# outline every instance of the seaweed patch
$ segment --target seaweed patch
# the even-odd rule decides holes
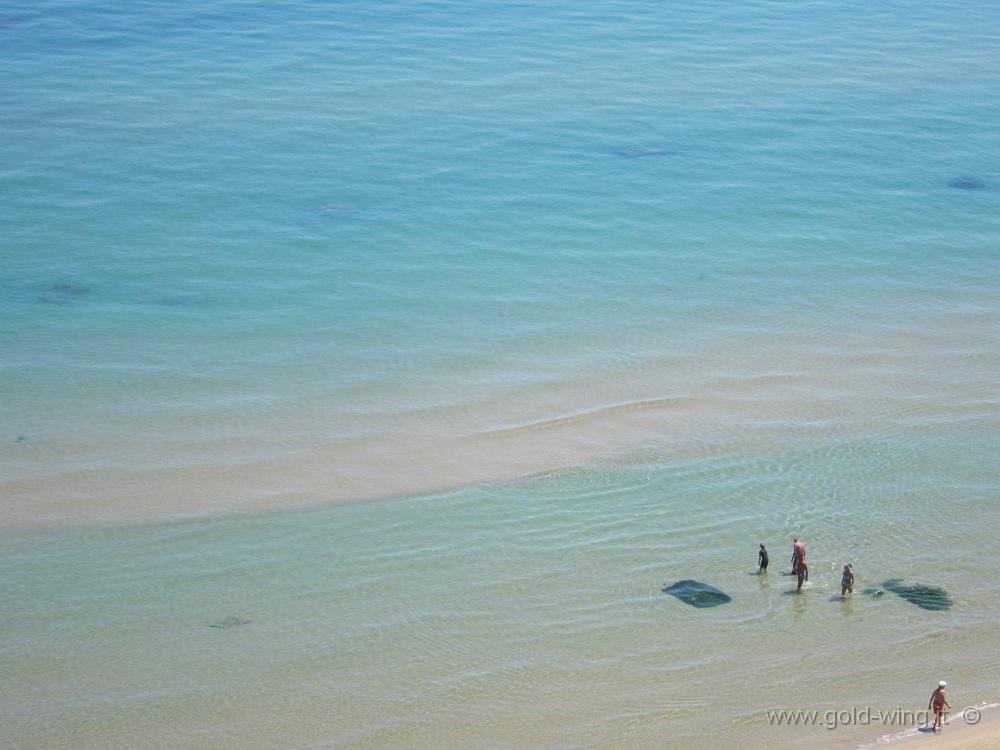
[[[663,593],[673,596],[690,605],[697,608],[705,608],[718,606],[731,601],[731,597],[713,586],[690,579],[684,579],[662,589]]]
[[[921,584],[905,585],[901,579],[891,579],[884,582],[883,587],[887,590],[899,596],[905,600],[923,609],[936,611],[945,610],[951,607],[953,603],[949,595],[943,588]]]
[[[213,623],[209,623],[209,627],[220,629],[229,629],[248,624],[252,621],[238,617],[232,616],[228,616],[222,620]]]

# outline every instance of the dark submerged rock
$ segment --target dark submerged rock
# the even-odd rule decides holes
[[[968,190],[973,190],[985,188],[985,182],[980,178],[972,176],[959,176],[949,182],[949,186],[957,189]]]
[[[675,153],[668,150],[649,148],[620,148],[613,151],[619,158],[632,159],[669,156]]]
[[[154,300],[155,304],[168,307],[188,307],[193,306],[199,303],[200,299],[197,295],[191,294],[177,294],[173,295],[168,295],[159,297]]]
[[[57,283],[51,285],[47,290],[38,297],[39,301],[51,304],[66,304],[90,291],[89,287],[83,285],[72,283]]]
[[[228,616],[220,621],[209,624],[209,627],[220,629],[229,629],[251,623],[250,621],[239,617],[232,616]]]
[[[359,207],[353,204],[347,203],[336,203],[323,206],[320,210],[321,213],[336,218],[348,218],[357,216],[360,212]]]
[[[953,602],[948,594],[943,588],[919,584],[907,585],[903,583],[901,579],[891,579],[884,582],[883,587],[887,590],[899,596],[909,602],[923,609],[936,611],[950,608]]]
[[[731,601],[731,597],[713,586],[690,579],[684,579],[662,589],[663,593],[673,596],[690,605],[699,608],[715,607]]]
[[[867,588],[862,591],[863,595],[870,598],[878,598],[884,595],[885,591],[880,588]]]
[[[22,25],[27,22],[29,17],[26,15],[2,14],[0,17],[0,31],[2,31],[15,28]]]

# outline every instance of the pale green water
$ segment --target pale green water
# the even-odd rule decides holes
[[[769,728],[765,709],[922,707],[937,679],[949,679],[955,705],[994,700],[1000,587],[990,574],[997,552],[1000,333],[998,11],[980,3],[546,3],[133,3],[120,7],[55,0],[27,7],[0,0],[0,221],[6,229],[0,251],[0,723],[6,743],[19,748],[235,748],[744,747],[863,742],[883,732]],[[894,577],[947,587],[956,605],[945,613],[920,610],[896,597],[832,601],[845,560],[855,562],[861,589]],[[682,577],[713,583],[734,598],[722,608],[695,611],[659,591]],[[779,574],[796,533],[808,541],[814,582],[801,598]],[[771,548],[772,575],[751,577],[759,542]],[[374,498],[376,502],[281,512],[281,508]],[[229,630],[209,627],[229,616],[250,621]]]
[[[873,433],[818,439],[814,428],[761,452],[740,450],[738,440],[686,460],[620,463],[421,499],[209,522],[24,535],[3,540],[4,663],[3,722],[13,747],[659,747],[751,747],[842,738],[823,729],[773,730],[763,721],[763,709],[920,706],[934,680],[948,678],[958,706],[995,696],[995,620],[1000,588],[982,567],[1000,551],[992,525],[996,477],[991,462],[996,433],[964,425],[894,435]],[[861,589],[895,576],[946,586],[956,601],[951,611],[925,612],[893,596],[839,602],[839,565],[853,560]],[[733,602],[717,609],[695,610],[659,592],[663,584],[690,577],[712,583],[732,595]],[[797,598],[784,575],[792,532],[807,539],[813,583]],[[752,576],[758,541],[768,542],[773,562],[767,579]],[[251,621],[229,630],[208,627],[231,615]],[[948,493],[942,496],[942,456],[946,456]]]

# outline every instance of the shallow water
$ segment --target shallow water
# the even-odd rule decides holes
[[[0,704],[15,747],[342,747],[661,746],[666,739],[686,747],[799,746],[855,736],[816,727],[794,729],[769,727],[764,710],[919,707],[937,678],[950,680],[958,707],[993,695],[995,619],[1000,588],[980,567],[1000,551],[988,521],[993,502],[983,465],[990,448],[970,440],[963,458],[949,462],[950,495],[942,515],[936,439],[903,447],[875,437],[773,445],[769,454],[721,453],[683,460],[615,463],[424,498],[221,520],[5,536],[2,543],[5,678]],[[854,561],[859,587],[893,576],[930,581],[954,593],[954,607],[941,613],[922,610],[897,597],[839,599],[839,571],[844,559]],[[660,590],[686,576],[709,583],[733,598],[725,606],[697,610]],[[792,577],[782,575],[791,532],[807,540],[812,579],[796,597]],[[774,560],[767,576],[754,576],[757,545],[763,539]],[[862,731],[864,739],[894,728]]]
[[[25,8],[0,2],[0,220],[5,228],[0,279],[0,557],[3,561],[0,718],[14,747],[661,747],[746,747],[856,739],[850,732],[767,727],[763,710],[919,705],[942,676],[954,684],[956,704],[995,698],[997,586],[982,571],[997,551],[1000,301],[997,10],[977,3],[804,4],[502,3],[134,3],[118,8],[53,0]],[[890,595],[839,601],[839,569],[853,561],[860,591],[891,579],[947,589],[954,606],[934,613]],[[732,602],[697,611],[660,590],[687,577],[718,587]],[[800,598],[780,571],[793,534],[808,542],[813,580]],[[751,576],[761,541],[772,551],[769,577]],[[372,497],[397,501],[301,508]]]

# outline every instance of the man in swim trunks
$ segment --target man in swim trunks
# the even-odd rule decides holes
[[[764,544],[761,543],[758,557],[759,573],[760,574],[766,573],[769,561],[769,556]]]
[[[842,589],[841,596],[844,597],[848,593],[853,594],[854,582],[854,575],[851,563],[847,563],[843,566],[842,577]]]
[[[792,571],[797,577],[797,592],[800,592],[804,581],[808,579],[808,569],[804,542],[800,541],[798,537],[793,540],[793,553],[791,562],[792,566]]]
[[[933,692],[928,705],[928,710],[933,710],[934,714],[934,721],[933,728],[935,732],[939,732],[942,726],[943,716],[946,709],[951,708],[947,700],[945,689],[947,682],[942,680],[935,691]]]

